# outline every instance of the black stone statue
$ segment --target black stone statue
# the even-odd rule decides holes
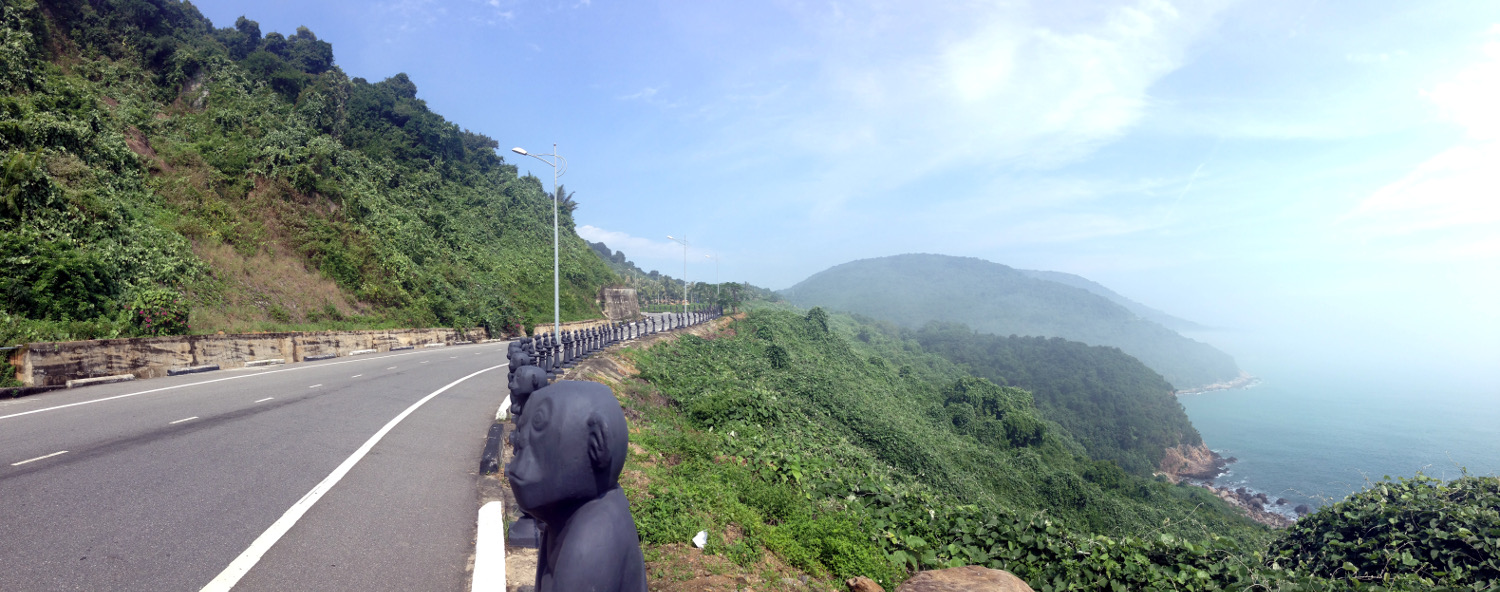
[[[535,587],[538,592],[566,592],[588,590],[604,592],[647,592],[647,583],[638,534],[625,497],[618,483],[628,449],[628,427],[622,410],[608,387],[595,382],[561,381],[533,393],[515,430],[515,455],[505,473],[519,506],[543,524]]]

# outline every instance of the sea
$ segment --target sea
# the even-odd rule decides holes
[[[1288,503],[1270,508],[1290,516],[1297,505],[1306,504],[1313,509],[1338,501],[1388,476],[1409,478],[1419,473],[1448,481],[1464,474],[1488,476],[1500,475],[1500,393],[1484,389],[1395,387],[1263,376],[1261,382],[1250,387],[1178,397],[1208,447],[1233,461],[1213,484],[1265,493],[1273,501],[1283,497]]]

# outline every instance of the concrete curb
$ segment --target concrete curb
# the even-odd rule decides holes
[[[476,343],[473,341],[453,341],[455,342],[451,342],[447,345],[464,345]]]
[[[359,350],[352,351],[347,355],[351,356],[367,354],[371,353],[375,353],[379,350],[371,349],[365,349]]]
[[[201,373],[220,370],[220,366],[216,364],[204,365],[181,368],[173,368],[168,370],[168,376],[176,376],[180,375]]]
[[[397,351],[410,350],[414,349],[414,346],[406,345],[408,346],[401,346],[393,347],[388,351]]]
[[[429,343],[422,345],[423,348],[427,348],[444,347],[448,345],[445,343]]]
[[[136,379],[135,375],[129,374],[118,375],[92,378],[82,379],[76,379],[67,381],[66,388],[74,388],[93,385],[132,381]]]
[[[480,463],[480,473],[484,475],[499,473],[500,468],[500,446],[504,431],[504,425],[500,423],[495,423],[490,427]]]
[[[252,361],[245,363],[244,367],[259,367],[275,365],[281,365],[286,363],[285,359],[269,359],[263,360]]]
[[[337,353],[332,353],[328,354],[323,354],[311,356],[307,356],[303,358],[303,361],[317,361],[331,359],[337,357]]]
[[[482,506],[478,513],[474,568],[470,592],[503,592],[507,591],[505,556],[505,527],[504,504],[499,501],[492,501]]]

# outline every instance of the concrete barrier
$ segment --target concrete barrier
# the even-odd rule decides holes
[[[282,358],[278,358],[276,359],[271,359],[251,361],[245,363],[244,367],[250,368],[251,367],[259,367],[285,364],[286,360]]]
[[[129,374],[124,374],[89,378],[68,380],[65,384],[68,389],[76,388],[85,386],[123,382],[135,380],[136,376]]]
[[[204,365],[181,368],[173,368],[168,370],[167,374],[170,376],[176,376],[180,375],[201,373],[220,370],[220,366],[216,364]]]
[[[486,339],[490,337],[483,328],[460,331],[449,328],[367,331],[345,331],[219,335],[200,335],[62,342],[31,343],[10,352],[10,363],[17,369],[16,378],[29,387],[65,385],[68,381],[126,374],[142,379],[167,376],[172,369],[216,365],[223,369],[247,367],[251,363],[275,359],[295,363],[319,356],[337,356],[360,350],[387,351],[425,344]]]

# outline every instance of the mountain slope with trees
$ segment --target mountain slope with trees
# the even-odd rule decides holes
[[[934,323],[906,334],[928,351],[964,366],[973,374],[999,384],[1022,388],[1033,393],[1037,409],[1048,419],[1056,422],[1087,449],[1092,458],[1115,462],[1128,472],[1148,476],[1159,467],[1166,449],[1181,445],[1196,446],[1203,442],[1166,380],[1136,359],[1113,347],[1092,346],[1059,338],[1000,336],[976,333],[958,324]]]
[[[1184,337],[1156,323],[1141,318],[1116,303],[1082,289],[1032,277],[1007,266],[978,259],[926,254],[910,254],[849,262],[818,273],[782,292],[789,301],[800,306],[819,306],[862,314],[914,329],[933,321],[961,323],[981,332],[1002,335],[1060,337],[1089,344],[1118,347],[1162,375],[1179,390],[1237,378],[1239,370],[1232,357],[1208,345]]]
[[[1032,270],[1016,270],[1033,278],[1051,281],[1086,290],[1114,302],[1136,314],[1140,318],[1154,322],[1175,331],[1186,331],[1205,330],[1204,326],[1198,323],[1177,317],[1127,298],[1098,283],[1078,275],[1054,271]]]
[[[332,46],[304,27],[289,35],[262,33],[255,22],[241,17],[232,27],[216,28],[189,3],[170,0],[5,0],[0,49],[0,257],[9,272],[0,278],[6,342],[157,334],[290,328],[482,325],[499,331],[551,313],[552,199],[535,177],[522,177],[496,153],[497,141],[461,128],[430,111],[405,73],[377,82],[347,77],[336,65]],[[570,206],[562,212],[562,299],[564,319],[596,317],[595,293],[615,276],[574,232]],[[143,325],[144,310],[165,306],[174,323]]]

